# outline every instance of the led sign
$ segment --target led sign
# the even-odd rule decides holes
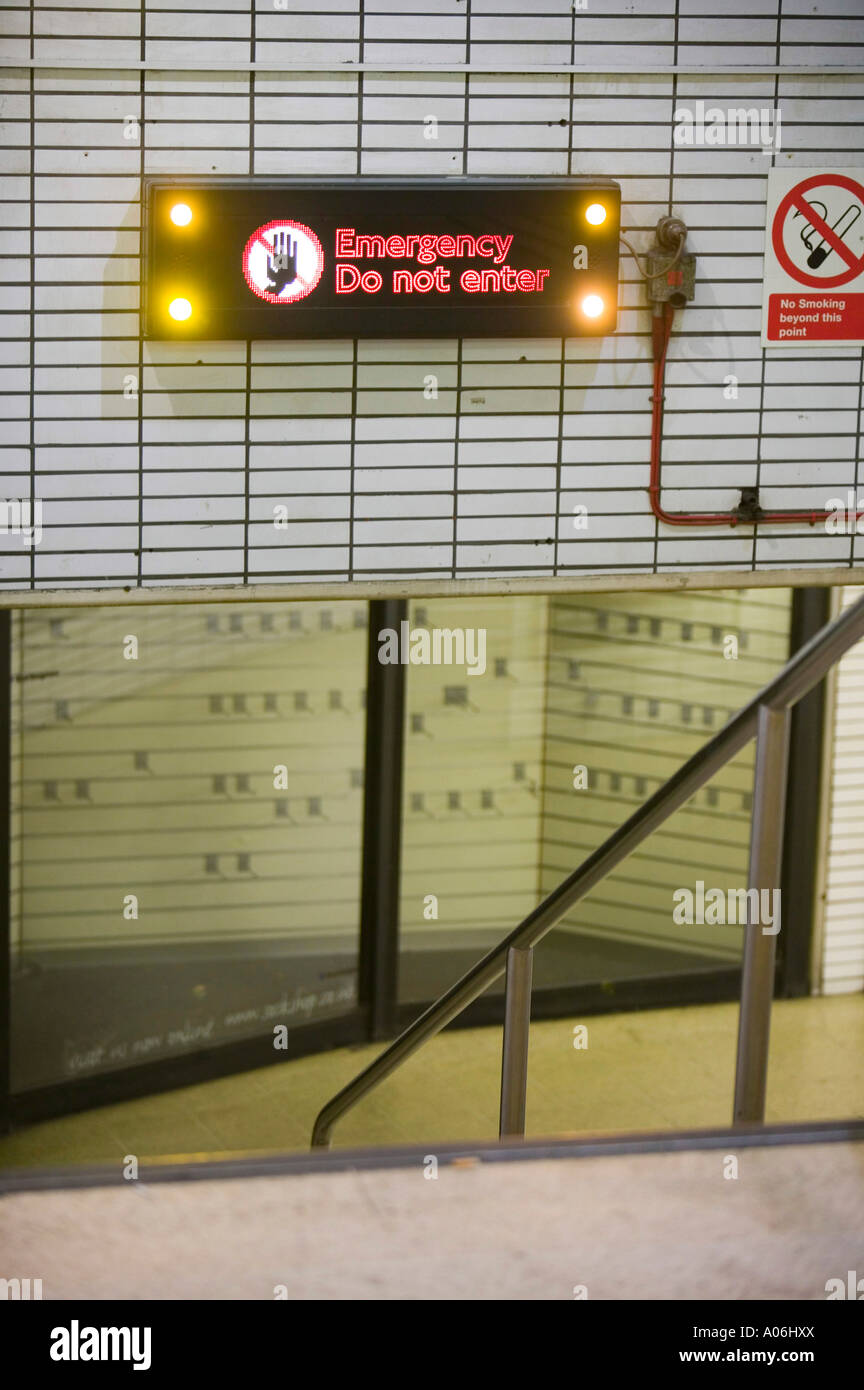
[[[405,337],[516,337],[604,335],[616,328],[620,189],[611,179],[473,180],[360,180],[274,181],[254,179],[174,180],[146,179],[145,272],[145,334],[162,339]]]

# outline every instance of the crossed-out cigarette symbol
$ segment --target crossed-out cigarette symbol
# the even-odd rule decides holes
[[[806,264],[812,269],[818,269],[831,253],[833,248],[825,243],[824,238],[820,238],[814,246],[814,241],[818,234],[817,230],[805,220],[805,224],[800,233],[801,240],[808,249],[809,253]],[[861,215],[861,207],[851,203],[830,228],[841,241]],[[827,225],[828,211],[826,205],[817,199],[807,199],[808,203]],[[804,215],[798,208],[793,215],[793,219]]]

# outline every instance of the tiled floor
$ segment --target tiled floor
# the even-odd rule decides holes
[[[730,1121],[738,1006],[722,1004],[587,1018],[588,1048],[573,1047],[574,1019],[539,1023],[532,1026],[528,1105],[529,1135],[711,1127]],[[377,1045],[338,1051],[28,1127],[0,1141],[0,1167],[122,1161],[127,1156],[305,1149],[318,1108],[381,1049]],[[499,1028],[452,1031],[433,1041],[362,1103],[336,1130],[335,1147],[487,1138],[496,1135],[501,1038]],[[777,1002],[773,1018],[767,1118],[771,1122],[837,1118],[864,1115],[864,995]]]

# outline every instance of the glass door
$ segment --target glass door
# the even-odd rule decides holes
[[[416,1015],[513,928],[596,848],[786,662],[789,648],[791,591],[762,589],[689,593],[624,593],[432,600],[410,605],[410,631],[483,632],[484,672],[456,664],[410,664],[407,669],[399,998],[402,1021]],[[685,929],[673,920],[676,889],[746,887],[753,749],[749,747],[572,912],[537,948],[534,967],[534,1009],[537,1016],[586,1007],[600,1010],[736,996],[742,939],[740,926],[695,924]],[[503,980],[462,1017],[466,1023],[500,1019]]]
[[[19,1097],[45,1091],[98,1098],[100,1077],[119,1095],[146,1071],[151,1088],[184,1077],[183,1060],[196,1059],[195,1077],[254,1064],[365,1035],[357,1003],[367,619],[365,604],[335,603],[223,604],[22,611],[14,619],[11,1090]]]

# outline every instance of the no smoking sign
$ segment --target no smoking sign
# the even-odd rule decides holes
[[[769,175],[763,296],[762,345],[787,346],[821,344],[858,346],[864,344],[864,170],[786,170],[772,170]]]

